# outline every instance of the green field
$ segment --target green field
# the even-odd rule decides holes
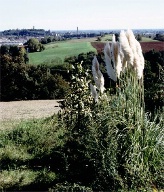
[[[63,63],[64,59],[67,57],[72,56],[76,56],[81,53],[86,53],[90,51],[92,51],[96,52],[96,49],[91,46],[90,42],[96,40],[94,39],[76,39],[74,40],[64,41],[60,42],[56,42],[49,44],[45,45],[45,50],[41,52],[30,53],[29,56],[29,63],[37,65],[40,64],[52,65],[52,63],[55,64],[59,64]]]
[[[141,43],[142,42],[160,42],[158,40],[154,40],[150,38],[146,37],[142,37]]]

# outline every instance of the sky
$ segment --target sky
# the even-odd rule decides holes
[[[33,28],[33,25],[36,29],[55,30],[76,30],[78,26],[78,30],[95,30],[104,29],[108,30],[113,29],[164,29],[164,0],[0,0],[0,31],[11,29],[29,29]]]

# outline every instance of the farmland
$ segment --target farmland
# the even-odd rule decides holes
[[[164,49],[164,42],[157,42],[153,41],[155,42],[141,42],[141,45],[143,52],[147,52],[154,49],[156,51],[163,51]]]
[[[142,49],[143,52],[147,52],[151,50],[159,51],[163,51],[164,49],[164,42],[150,41],[152,42],[140,42]],[[93,42],[91,43],[94,48],[99,52],[101,52],[104,48],[104,44],[106,43],[102,42]]]
[[[37,65],[41,64],[52,65],[58,65],[64,62],[64,58],[72,56],[76,56],[81,53],[86,53],[92,51],[96,53],[96,52],[100,52],[104,49],[104,44],[108,41],[110,42],[112,39],[112,35],[106,35],[100,39],[102,40],[100,41],[95,41],[98,39],[94,38],[74,39],[70,40],[55,42],[45,45],[45,50],[42,52],[29,53],[29,63],[32,64]],[[146,52],[154,49],[155,51],[159,51],[164,50],[164,42],[161,42],[153,40],[149,38],[143,37],[141,42],[140,42],[143,52]]]

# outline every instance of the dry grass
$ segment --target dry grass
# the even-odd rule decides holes
[[[20,101],[4,102],[0,102],[0,129],[7,128],[11,128],[18,124],[20,121],[30,119],[34,119],[45,118],[53,115],[53,114],[58,112],[60,108],[59,105],[58,100],[33,100],[29,101]]]

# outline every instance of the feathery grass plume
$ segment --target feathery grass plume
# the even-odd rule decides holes
[[[107,73],[109,77],[110,78],[114,81],[118,80],[117,79],[116,76],[115,67],[114,69],[111,63],[111,52],[109,42],[107,42],[104,48],[105,62]]]
[[[96,90],[96,86],[93,86],[90,82],[90,86],[91,94],[97,104],[98,101],[98,94]]]
[[[111,58],[113,62],[113,67],[115,70],[116,66],[116,63],[118,52],[117,42],[115,40],[115,35],[113,34],[112,38],[111,51]]]
[[[112,40],[111,53],[113,64],[115,66],[113,66],[116,72],[116,74],[118,78],[120,77],[120,73],[122,70],[122,65],[120,51],[120,46],[119,42],[116,42],[115,39],[115,35],[113,35]]]
[[[140,57],[137,53],[137,51],[134,55],[134,69],[135,69],[137,73],[138,79],[141,79],[143,76],[143,71],[142,62]]]
[[[120,54],[118,54],[117,59],[116,66],[116,70],[117,76],[119,79],[120,75],[120,74],[122,70],[122,64]]]
[[[112,37],[112,42],[116,42],[116,39],[114,33]]]
[[[122,65],[120,51],[120,46],[119,42],[115,42],[115,46],[113,47],[115,47],[114,52],[115,50],[114,55],[116,69],[116,73],[118,78],[120,77],[120,73],[122,70]]]
[[[136,40],[134,35],[132,31],[133,30],[128,29],[125,34],[126,34],[127,40],[128,38],[129,45],[133,53],[134,55],[136,51]]]
[[[127,62],[121,47],[120,45],[120,57],[122,65],[122,71],[124,71],[127,67]]]
[[[136,68],[137,72],[138,78],[141,79],[143,75],[144,65],[145,61],[144,63],[144,58],[142,52],[141,46],[139,42],[137,40],[135,41],[136,43],[136,50],[138,57],[138,63],[136,64],[138,64]]]
[[[132,65],[133,67],[133,62],[134,56],[131,48],[129,44],[129,42],[126,35],[124,31],[122,30],[120,33],[120,39],[119,37],[120,41],[121,48],[124,54],[126,60],[128,64]]]
[[[103,93],[105,89],[104,86],[104,79],[103,75],[100,70],[99,67],[99,63],[95,55],[94,58],[92,61],[92,72],[95,83],[97,87],[100,91],[102,93]]]
[[[138,77],[140,80],[143,75],[144,63],[144,58],[142,52],[142,50],[140,44],[135,38],[134,34],[133,34],[132,30],[127,30],[126,34],[129,44],[134,56],[133,61],[133,66],[134,68],[137,72]]]

